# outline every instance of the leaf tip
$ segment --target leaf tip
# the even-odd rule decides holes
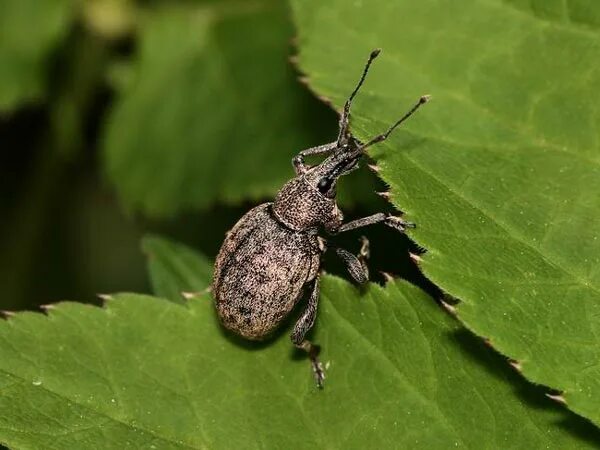
[[[442,307],[451,315],[455,317],[457,316],[457,312],[455,307],[449,303],[448,303],[442,299],[439,299],[439,301]]]
[[[409,251],[409,256],[412,261],[416,264],[419,265],[422,261],[421,255],[410,252]]]
[[[200,291],[190,292],[192,291],[182,291],[181,294],[183,298],[187,300],[191,300],[197,297],[199,297],[212,292],[212,288],[210,286],[205,289]]]
[[[0,316],[5,319],[8,319],[15,316],[15,313],[10,311],[4,310],[0,310]]]
[[[115,298],[111,295],[107,294],[96,294],[99,299],[101,300],[103,305],[107,303],[109,301],[114,299]]]
[[[302,84],[306,86],[309,86],[309,80],[310,80],[308,76],[302,75],[298,77],[298,81]]]
[[[46,314],[50,313],[48,312],[57,308],[56,307],[56,306],[52,304],[43,304],[39,306],[42,311]]]
[[[546,393],[545,395],[549,398],[563,405],[565,405],[567,404],[566,400],[562,394],[554,394]]]
[[[516,371],[521,373],[522,371],[522,365],[519,361],[515,360],[509,360],[509,363]]]
[[[383,276],[385,283],[388,283],[394,281],[394,277],[389,273],[384,271],[379,271],[379,273]]]
[[[191,300],[196,297],[200,296],[202,294],[199,292],[194,292],[182,291],[181,294],[182,297],[187,300]]]

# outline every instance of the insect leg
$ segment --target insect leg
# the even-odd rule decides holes
[[[348,99],[345,103],[339,122],[339,132],[337,142],[340,146],[347,144],[350,135],[348,127],[349,127],[350,110],[352,101],[362,85],[365,79],[371,64],[374,59],[379,55],[380,51],[379,49],[374,49],[371,53],[363,71],[360,79],[355,88]]]
[[[354,280],[359,283],[362,284],[368,281],[369,274],[368,269],[363,259],[352,254],[343,248],[335,247],[335,251],[337,255],[341,258],[345,265],[349,273]]]
[[[319,294],[319,275],[314,280],[308,303],[302,315],[295,324],[291,337],[292,342],[296,347],[306,351],[310,359],[316,383],[319,388],[323,388],[323,383],[325,376],[323,367],[318,358],[318,354],[320,350],[318,346],[305,339],[306,333],[311,329],[314,324],[318,304]]]
[[[405,221],[398,217],[382,213],[378,213],[348,222],[339,227],[335,232],[340,233],[378,223],[383,222],[387,225],[400,231],[403,231],[407,228],[414,228],[415,224]]]
[[[361,236],[360,240],[361,242],[361,247],[359,252],[358,259],[359,260],[368,280],[369,276],[369,272],[367,264],[367,261],[370,257],[370,242],[366,236]]]
[[[308,168],[303,161],[306,156],[322,154],[331,152],[337,148],[337,142],[338,141],[326,144],[310,148],[303,150],[291,160],[294,168],[297,175],[307,172]]]

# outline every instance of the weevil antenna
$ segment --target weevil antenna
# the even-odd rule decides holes
[[[416,104],[384,133],[376,136],[360,148],[361,152],[362,151],[374,144],[381,142],[388,138],[391,133],[401,124],[420,108],[423,104],[427,103],[430,99],[430,95],[423,95]]]
[[[374,49],[371,53],[367,62],[364,68],[360,79],[355,88],[346,102],[344,109],[349,111],[351,103],[359,90],[363,84],[372,62],[380,53],[382,49]]]
[[[360,79],[350,96],[346,101],[344,107],[339,123],[339,132],[337,141],[339,145],[347,143],[348,137],[349,115],[352,101],[363,84],[372,62],[380,53],[381,49],[374,49],[371,53],[362,73]]]

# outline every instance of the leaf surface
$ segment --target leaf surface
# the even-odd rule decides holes
[[[122,201],[129,208],[153,216],[168,216],[184,210],[206,208],[217,200],[231,202],[269,197],[293,174],[291,157],[300,150],[333,138],[323,133],[322,122],[335,124],[332,112],[313,98],[298,82],[288,59],[292,32],[284,2],[269,0],[259,0],[250,2],[224,2],[163,8],[148,16],[140,23],[140,47],[135,59],[131,80],[119,91],[119,99],[109,118],[104,141],[104,166],[108,177],[115,186]]]
[[[0,113],[10,111],[24,102],[35,100],[45,95],[46,81],[48,76],[47,69],[47,64],[50,54],[67,32],[70,24],[73,11],[73,2],[69,0],[21,0],[17,1],[0,0]]]
[[[459,317],[471,330],[489,339],[493,346],[519,363],[526,378],[562,391],[569,407],[600,425],[600,168],[600,73],[597,62],[600,58],[600,4],[591,1],[549,2],[474,0],[467,2],[422,1],[324,2],[313,0],[292,2],[299,31],[300,65],[311,76],[310,85],[320,94],[332,98],[335,105],[342,105],[357,79],[364,60],[373,47],[384,48],[355,104],[353,130],[363,140],[384,130],[422,94],[432,94],[434,99],[387,142],[372,150],[383,179],[391,186],[392,200],[419,227],[410,235],[427,250],[422,262],[423,272],[445,291],[461,300],[457,308]]]
[[[347,282],[327,275],[323,280],[321,309],[314,339],[323,346],[322,359],[328,368],[325,390],[316,390],[306,358],[294,351],[286,335],[266,344],[247,344],[224,334],[217,322],[210,296],[200,296],[183,305],[148,296],[125,294],[116,296],[104,309],[73,303],[56,304],[48,314],[21,313],[0,324],[0,441],[14,448],[368,448],[589,448],[599,441],[597,430],[540,395],[505,366],[501,359],[439,309],[425,294],[403,282],[392,282],[385,288],[370,284],[362,294]],[[180,265],[174,262],[153,270],[153,275],[165,268],[159,279],[181,280]],[[154,255],[165,261],[190,251],[154,245]],[[193,283],[207,283],[200,274]]]
[[[210,286],[213,268],[211,263],[202,255],[180,244],[158,236],[146,236],[142,242],[142,248],[147,257],[147,264],[153,291],[157,295],[178,303],[185,303],[185,299],[182,293],[195,294],[207,290]]]

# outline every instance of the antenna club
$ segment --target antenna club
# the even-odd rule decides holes
[[[431,99],[431,95],[426,94],[426,95],[421,96],[419,103],[422,104],[426,103]]]
[[[374,59],[375,58],[381,53],[381,49],[379,48],[377,48],[372,51],[370,55],[370,59]]]

